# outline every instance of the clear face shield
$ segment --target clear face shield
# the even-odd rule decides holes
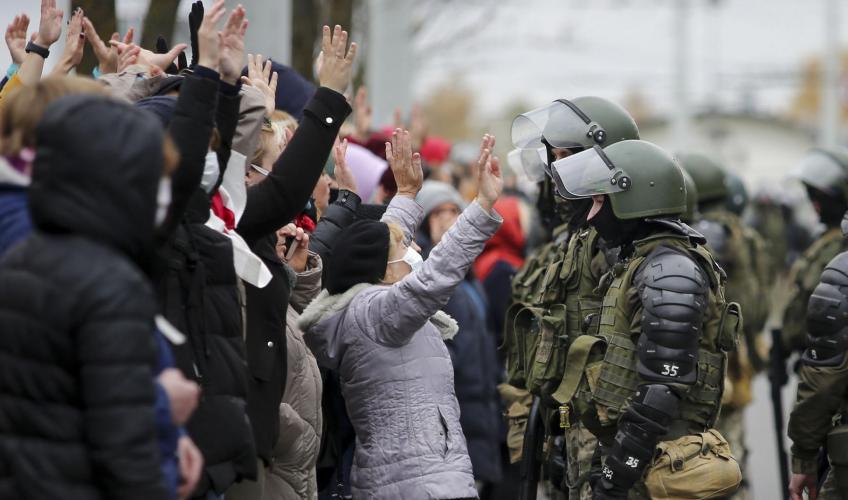
[[[563,99],[519,115],[513,120],[511,132],[512,141],[516,149],[509,154],[510,165],[518,171],[524,171],[530,180],[541,181],[546,173],[550,175],[547,145],[556,148],[587,148],[605,141],[606,133],[599,125],[595,123],[576,106],[568,100]]]
[[[601,147],[596,145],[592,148],[560,160],[555,161],[552,165],[552,176],[559,194],[566,199],[577,199],[586,198],[596,195],[603,195],[626,191],[631,187],[631,179],[624,171],[616,167],[606,155]]]

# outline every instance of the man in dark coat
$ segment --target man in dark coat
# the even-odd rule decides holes
[[[155,297],[143,271],[152,252],[158,186],[163,175],[163,133],[153,119],[106,97],[74,96],[61,99],[49,107],[37,131],[37,148],[29,201],[35,233],[4,256],[0,264],[0,490],[0,498],[31,499],[165,499],[167,495],[161,473],[154,412],[154,377],[158,356],[154,333]]]

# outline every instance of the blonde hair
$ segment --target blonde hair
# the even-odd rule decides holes
[[[50,76],[32,85],[22,87],[12,92],[10,96],[4,99],[0,111],[0,154],[7,156],[14,156],[19,154],[23,149],[35,147],[36,129],[48,106],[54,101],[62,97],[72,95],[90,94],[109,95],[107,89],[101,84],[92,79],[75,76]]]
[[[279,110],[275,110],[271,115],[269,119],[273,123],[277,123],[281,125],[284,129],[287,128],[293,132],[297,129],[298,125],[297,120],[293,116],[288,113],[284,111]]]
[[[260,137],[252,159],[252,163],[261,165],[264,158],[267,153],[274,150],[274,145],[279,143],[285,140],[284,129],[280,124],[272,121],[264,123],[260,130]]]

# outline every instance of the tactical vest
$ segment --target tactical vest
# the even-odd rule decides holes
[[[741,325],[741,316],[738,303],[727,304],[724,295],[724,273],[707,250],[683,235],[663,233],[635,242],[635,250],[631,256],[615,265],[602,279],[600,289],[606,289],[602,305],[599,332],[595,335],[583,335],[572,344],[568,357],[568,370],[554,396],[561,403],[571,405],[578,415],[594,409],[602,426],[614,425],[629,405],[629,400],[644,381],[638,374],[636,345],[640,332],[638,326],[641,320],[636,314],[641,305],[637,290],[633,286],[633,279],[641,265],[652,251],[660,246],[679,250],[692,258],[704,271],[710,284],[699,346],[696,382],[690,386],[681,386],[684,393],[680,406],[680,419],[693,428],[705,429],[713,426],[718,415],[721,403],[727,362],[727,352],[734,349]]]
[[[603,252],[597,252],[599,238],[596,230],[590,228],[568,235],[561,233],[559,238],[540,249],[525,265],[513,280],[513,301],[507,312],[503,349],[507,356],[508,382],[512,385],[525,388],[536,395],[549,395],[562,378],[569,344],[577,337],[598,326],[601,298],[595,291],[601,275],[606,271],[607,264]]]
[[[840,228],[830,228],[823,234],[798,258],[789,271],[790,286],[792,287],[791,294],[784,313],[782,331],[784,346],[788,350],[801,350],[805,347],[806,321],[806,311],[810,296],[817,285],[826,266],[836,255],[843,251],[848,250],[848,246]]]

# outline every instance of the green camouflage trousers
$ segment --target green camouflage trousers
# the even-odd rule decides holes
[[[569,500],[591,500],[592,496],[591,487],[589,483],[589,477],[594,452],[597,446],[597,440],[593,434],[587,430],[581,422],[577,421],[569,428],[564,430],[567,467],[566,477],[569,488]]]
[[[837,488],[835,483],[835,479],[834,475],[829,473],[824,482],[818,494],[818,500],[843,500]]]
[[[752,498],[747,488],[748,479],[747,474],[747,463],[746,463],[748,451],[745,444],[744,409],[738,409],[722,408],[721,413],[716,425],[717,430],[721,433],[730,445],[733,456],[737,461],[741,469],[742,475],[742,484],[734,495],[728,498],[730,500],[749,500]]]

